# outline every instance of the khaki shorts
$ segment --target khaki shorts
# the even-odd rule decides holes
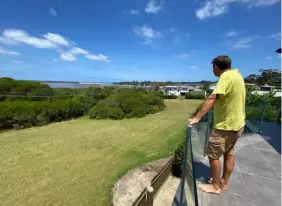
[[[207,154],[208,157],[214,159],[218,159],[223,155],[234,155],[234,147],[237,141],[238,137],[240,137],[242,135],[244,128],[242,128],[238,131],[229,131],[214,129],[211,134],[208,141]]]

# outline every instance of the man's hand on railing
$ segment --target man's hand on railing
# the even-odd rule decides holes
[[[199,123],[200,121],[200,119],[196,117],[195,117],[191,119],[188,119],[187,124],[190,125],[194,125]]]

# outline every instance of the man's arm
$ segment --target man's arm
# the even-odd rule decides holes
[[[213,108],[213,106],[218,98],[219,98],[219,95],[211,94],[205,101],[203,105],[200,110],[195,117],[196,118],[200,120],[201,118]]]
[[[199,123],[199,122],[204,115],[212,108],[215,103],[218,98],[219,100],[219,95],[217,94],[211,94],[205,101],[204,105],[202,107],[195,117],[192,117],[194,118],[188,120],[188,124],[194,125],[195,124]]]

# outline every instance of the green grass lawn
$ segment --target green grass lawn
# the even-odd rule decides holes
[[[0,205],[30,205],[38,206],[45,205],[86,205],[99,206],[111,204],[111,188],[116,181],[130,169],[142,163],[173,154],[175,148],[185,134],[186,121],[189,116],[202,101],[192,100],[167,100],[165,111],[139,119],[129,119],[116,121],[112,120],[91,120],[86,117],[80,119],[58,123],[50,124],[46,126],[0,133]]]

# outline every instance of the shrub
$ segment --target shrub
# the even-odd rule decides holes
[[[75,118],[83,115],[81,108],[81,103],[72,99],[67,100],[56,100],[51,102],[49,101],[25,101],[21,100],[7,101],[0,102],[0,129],[9,129],[17,127],[27,127],[48,124],[46,123],[67,120],[71,118]]]
[[[108,104],[105,103],[107,102],[102,101],[100,102],[95,106],[89,110],[89,115],[91,119],[102,119],[109,118],[109,109],[110,111]]]
[[[53,89],[47,85],[38,82],[30,81],[19,80],[15,80],[11,78],[7,78],[3,77],[4,78],[0,78],[0,93],[1,95],[0,100],[8,99],[13,100],[22,99],[35,100],[37,101],[42,100],[46,100],[50,99],[53,95]]]
[[[144,90],[140,89],[133,88],[121,88],[113,91],[113,94],[107,97],[106,99],[102,100],[96,105],[90,109],[89,114],[90,118],[95,119],[111,118],[112,119],[121,119],[125,117],[129,118],[136,117],[143,117],[147,114],[151,113],[152,114],[160,111],[164,109],[165,105],[163,100],[161,96],[156,92],[148,92]]]
[[[140,118],[145,116],[147,112],[147,108],[143,107],[134,107],[132,111],[129,115],[131,116],[129,117],[138,117]]]
[[[268,95],[261,95],[248,93],[247,95],[246,102],[246,119],[255,120],[253,119],[260,120],[261,118],[264,101],[266,101],[266,106],[264,116],[264,121],[269,122],[276,122],[279,116],[279,114],[281,110],[281,98],[279,97],[274,97],[272,94]]]
[[[108,114],[109,114],[109,118],[117,120],[122,119],[124,118],[125,114],[122,110],[121,108],[115,107],[110,107]]]
[[[191,93],[187,93],[185,96],[186,99],[205,99],[205,95],[203,94]]]
[[[178,97],[177,96],[172,94],[173,95],[164,95],[163,98],[166,99],[177,99]]]
[[[159,112],[163,110],[164,109],[159,106],[155,105],[152,106],[149,106],[148,111],[149,114],[153,114]]]
[[[172,162],[172,174],[177,177],[181,177],[181,176],[183,169],[184,154],[185,146],[185,141],[181,141],[183,142],[179,143],[177,149],[175,151],[173,164]]]

